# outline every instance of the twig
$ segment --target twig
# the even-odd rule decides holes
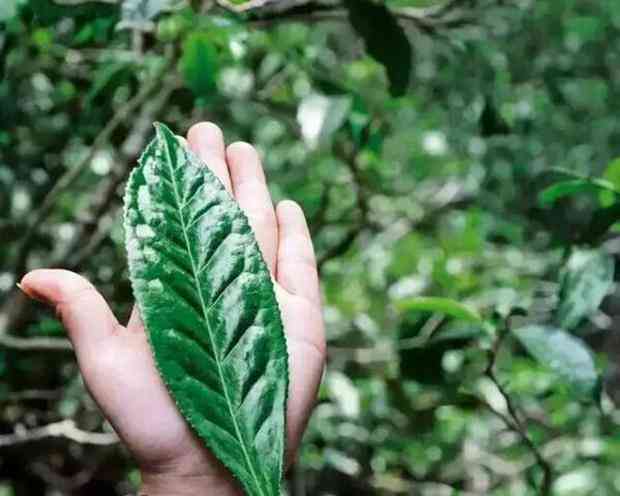
[[[248,12],[248,11],[257,9],[267,6],[265,5],[273,4],[279,0],[249,0],[241,4],[236,4],[228,0],[216,0],[216,4],[222,8],[226,10],[238,13]]]
[[[358,151],[355,146],[349,150],[341,145],[335,147],[336,156],[340,158],[345,164],[349,170],[356,190],[356,196],[358,207],[360,211],[362,221],[366,221],[369,213],[369,203],[367,187],[367,181],[359,167],[357,160]]]
[[[216,0],[216,4],[221,8],[235,14],[245,15],[248,22],[255,26],[267,26],[276,22],[285,22],[300,21],[313,22],[334,20],[339,21],[346,21],[350,13],[337,2],[324,3],[311,0],[251,0],[239,5],[235,4],[228,0]],[[463,26],[473,22],[476,18],[463,15],[458,17],[450,16],[462,0],[455,0],[435,7],[425,8],[408,7],[390,9],[395,18],[415,25],[424,32],[434,32],[440,28],[451,28]]]
[[[423,348],[429,340],[431,336],[445,321],[445,317],[435,313],[420,330],[420,335],[412,338],[402,339],[395,342],[390,340],[384,341],[373,346],[365,347],[348,347],[330,346],[328,352],[330,356],[344,357],[360,363],[366,364],[388,362],[394,360],[397,353],[400,351],[418,348]]]
[[[550,494],[553,477],[553,471],[552,467],[542,454],[539,449],[529,436],[526,429],[521,420],[517,408],[508,392],[499,380],[494,370],[500,348],[507,333],[504,329],[499,335],[492,348],[489,352],[489,361],[484,375],[488,377],[495,386],[505,401],[508,415],[498,411],[485,401],[485,406],[500,419],[503,420],[507,427],[516,433],[531,452],[543,473],[543,478],[541,483],[540,492],[541,496],[546,496]]]
[[[34,213],[24,236],[16,249],[17,256],[13,273],[20,274],[24,271],[30,250],[30,246],[38,229],[51,213],[58,198],[65,190],[72,186],[88,166],[101,147],[105,145],[117,128],[129,118],[149,97],[152,91],[161,85],[161,77],[170,65],[166,62],[159,71],[153,75],[149,83],[143,86],[141,90],[130,100],[120,108],[95,139],[88,154],[74,167],[70,168],[54,185],[43,199],[40,208]]]
[[[56,3],[60,5],[71,6],[79,5],[84,3],[84,0],[54,0],[54,3]],[[111,5],[118,4],[119,4],[121,0],[98,0],[98,2],[102,3],[113,4]]]
[[[51,264],[55,266],[61,266],[74,270],[80,266],[98,247],[106,239],[108,230],[112,227],[112,222],[103,226],[98,222],[111,207],[119,186],[125,179],[129,171],[129,162],[133,160],[143,146],[151,127],[152,122],[163,109],[179,81],[175,75],[171,75],[163,82],[157,81],[162,88],[154,99],[144,104],[140,113],[135,119],[133,129],[122,145],[120,155],[115,162],[116,166],[107,183],[102,186],[99,194],[95,195],[81,225],[74,239],[67,247]],[[14,292],[12,297],[8,299],[0,312],[6,316],[6,320],[0,323],[0,337],[0,346],[26,350],[35,349],[58,350],[71,349],[67,341],[64,346],[55,343],[53,347],[44,346],[40,347],[37,341],[12,337],[5,333],[20,328],[28,317],[29,303],[26,297],[20,292]]]
[[[326,223],[326,215],[329,208],[330,202],[330,196],[332,185],[328,183],[326,184],[321,193],[321,196],[318,208],[312,218],[310,219],[309,224],[313,236],[323,228]]]
[[[72,346],[69,340],[62,338],[47,338],[43,337],[37,338],[20,338],[2,333],[0,336],[0,347],[23,351],[72,351]]]
[[[354,243],[363,229],[360,227],[354,227],[345,235],[341,241],[324,252],[318,259],[317,264],[319,273],[325,263],[346,253]]]
[[[334,148],[335,153],[343,162],[349,170],[355,189],[357,206],[359,209],[359,220],[355,226],[351,228],[341,241],[327,250],[324,254],[319,257],[317,264],[320,272],[323,265],[330,260],[346,253],[356,240],[359,235],[365,228],[369,226],[369,217],[370,209],[366,181],[357,163],[357,151],[355,147],[348,149],[338,143]]]
[[[385,340],[372,346],[364,347],[346,347],[330,345],[328,348],[328,355],[330,359],[337,357],[340,359],[350,360],[361,364],[384,363],[393,361],[395,357],[396,349],[392,342]]]
[[[62,421],[31,429],[27,429],[20,425],[16,426],[15,432],[11,434],[0,435],[0,447],[10,447],[23,444],[50,438],[60,438],[72,441],[80,444],[106,446],[118,443],[118,438],[115,433],[92,432],[84,431],[78,428],[73,420],[64,420]]]
[[[95,253],[108,238],[111,231],[115,224],[114,219],[122,209],[120,207],[116,207],[111,213],[97,223],[96,229],[91,234],[84,242],[81,249],[78,250],[73,258],[65,264],[57,264],[59,265],[63,265],[69,270],[78,271],[86,261],[95,254]]]
[[[55,263],[55,265],[65,265],[70,269],[77,269],[92,254],[106,237],[113,224],[111,221],[101,226],[101,219],[111,208],[117,196],[118,189],[127,177],[131,168],[131,163],[139,153],[152,130],[152,123],[167,103],[171,94],[178,85],[179,81],[175,75],[171,75],[161,84],[162,88],[153,100],[146,103],[137,117],[132,131],[121,146],[119,156],[115,158],[116,167],[112,170],[109,179],[94,196],[93,201],[85,218],[80,234],[76,235],[73,241]]]

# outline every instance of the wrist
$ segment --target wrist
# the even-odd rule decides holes
[[[224,478],[216,476],[209,476],[187,475],[183,476],[160,473],[155,474],[142,472],[142,485],[138,496],[194,496],[198,495],[211,496],[243,496],[242,492],[232,478]]]

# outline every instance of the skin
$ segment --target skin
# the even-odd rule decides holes
[[[156,370],[139,313],[135,305],[127,326],[120,324],[99,292],[82,276],[65,270],[41,269],[29,273],[21,280],[21,287],[28,296],[47,303],[54,308],[65,326],[76,353],[78,363],[87,387],[104,414],[133,455],[141,471],[143,483],[141,493],[151,496],[208,494],[212,496],[242,495],[232,476],[197,440],[178,412]],[[302,210],[296,203],[287,200],[273,206],[258,153],[250,144],[238,142],[225,147],[222,131],[213,123],[198,123],[187,134],[188,145],[214,172],[247,215],[275,282],[276,295],[282,312],[290,359],[290,386],[287,417],[287,464],[293,461],[315,400],[324,365],[326,353],[317,268],[309,231]]]

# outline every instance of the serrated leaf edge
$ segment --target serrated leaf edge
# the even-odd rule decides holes
[[[123,226],[125,233],[125,248],[127,257],[130,256],[127,244],[128,233],[131,229],[128,222],[128,210],[130,191],[134,177],[144,164],[144,158],[147,154],[151,146],[156,146],[157,140],[163,140],[168,155],[168,145],[162,135],[162,128],[173,134],[163,123],[155,122],[154,125],[157,135],[155,139],[149,143],[138,159],[138,164],[130,173],[125,190],[123,212]],[[244,486],[245,485],[232,468],[217,456],[211,440],[198,434],[198,429],[183,406],[177,401],[171,387],[162,371],[156,358],[148,329],[145,322],[145,329],[147,338],[156,368],[177,408],[181,413],[184,419],[192,428],[199,438],[203,440],[212,453],[227,467],[232,475]],[[274,281],[270,276],[270,283],[276,304],[275,309],[281,326],[285,352],[286,386],[284,394],[283,449],[282,457],[286,455],[287,409],[290,380],[288,344],[280,308],[276,295]],[[247,465],[252,468],[252,475],[263,496],[263,489],[255,473],[244,442],[239,441],[242,437],[239,430],[236,418],[232,413],[230,401],[227,392],[226,399],[230,414],[233,419],[238,440],[243,450]],[[136,304],[143,316],[145,313],[139,300],[136,296],[138,291],[134,281],[134,273],[129,263],[130,283]],[[241,214],[246,221],[253,234],[253,241],[259,254],[261,262],[266,265],[262,252],[256,241],[256,235],[245,213],[242,209],[237,206]],[[218,179],[204,163],[206,170],[221,186],[232,201],[236,202]],[[280,459],[278,475],[280,485],[283,475],[284,459]],[[202,162],[189,148],[179,143],[189,155],[197,161]],[[227,391],[222,375],[218,358],[218,374],[226,392]],[[210,339],[212,343],[211,331],[207,320],[205,316]],[[201,294],[201,305],[204,311],[204,305]],[[175,191],[175,197],[178,203],[177,191]],[[194,262],[192,258],[192,268],[194,272]]]

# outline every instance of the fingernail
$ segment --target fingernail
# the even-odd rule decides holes
[[[29,298],[38,301],[42,303],[49,304],[49,301],[35,291],[34,290],[25,288],[21,283],[17,282],[16,285],[19,290],[25,295]]]

